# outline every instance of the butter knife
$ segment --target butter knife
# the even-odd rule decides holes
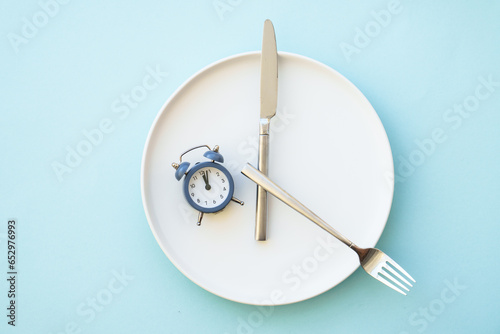
[[[275,33],[273,25],[270,20],[266,20],[264,24],[262,48],[261,61],[261,80],[259,140],[258,168],[263,174],[268,175],[269,143],[270,120],[276,114],[277,100],[278,74],[278,60]],[[268,216],[267,203],[267,191],[258,185],[257,187],[256,219],[255,234],[256,241],[263,241],[267,239],[267,220]]]

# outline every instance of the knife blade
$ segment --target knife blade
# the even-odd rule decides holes
[[[264,23],[261,62],[261,79],[260,102],[259,142],[258,164],[258,168],[263,174],[268,175],[269,143],[270,120],[276,114],[278,81],[278,59],[274,26],[270,20],[266,20]],[[258,185],[257,187],[256,219],[255,234],[255,240],[259,241],[263,241],[267,239],[267,219],[268,215],[267,204],[267,191]]]

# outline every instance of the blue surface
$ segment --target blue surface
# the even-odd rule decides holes
[[[1,104],[0,141],[2,160],[0,167],[0,277],[7,276],[7,220],[17,218],[18,275],[16,328],[7,325],[8,289],[6,278],[0,284],[0,333],[434,333],[500,333],[499,303],[500,205],[500,130],[500,6],[499,2],[447,1],[374,1],[364,4],[335,1],[113,1],[95,2],[73,1],[57,6],[50,0],[2,1],[0,5]],[[275,26],[279,50],[303,54],[327,64],[346,76],[367,96],[383,122],[393,150],[396,173],[395,195],[390,219],[378,245],[414,275],[418,283],[407,297],[397,294],[358,270],[342,284],[315,298],[288,306],[262,308],[234,303],[210,294],[184,277],[165,257],[150,231],[142,206],[140,191],[140,162],[147,133],[162,104],[189,76],[218,59],[238,53],[260,49],[263,23],[269,17]]]

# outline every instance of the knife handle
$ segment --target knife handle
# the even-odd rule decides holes
[[[265,241],[267,238],[267,220],[268,216],[267,203],[267,191],[263,188],[257,185],[256,221],[255,230],[255,240],[260,241]],[[268,175],[269,142],[269,134],[260,134],[259,139],[258,168],[263,174]]]

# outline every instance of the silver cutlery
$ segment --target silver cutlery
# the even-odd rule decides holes
[[[259,139],[258,169],[267,176],[268,170],[269,148],[269,140],[270,120],[276,114],[277,100],[278,72],[277,65],[277,51],[275,35],[273,24],[270,20],[266,20],[264,24],[261,61],[261,83],[260,106]],[[267,193],[262,187],[258,186],[257,189],[256,215],[255,238],[258,241],[263,241],[267,239]]]
[[[381,282],[404,295],[407,295],[403,290],[408,291],[412,285],[409,280],[416,282],[406,271],[387,255],[381,251],[375,248],[363,248],[359,247],[328,224],[271,180],[264,174],[251,165],[247,163],[242,169],[241,173],[283,202],[325,230],[357,253],[362,267],[370,275]]]

